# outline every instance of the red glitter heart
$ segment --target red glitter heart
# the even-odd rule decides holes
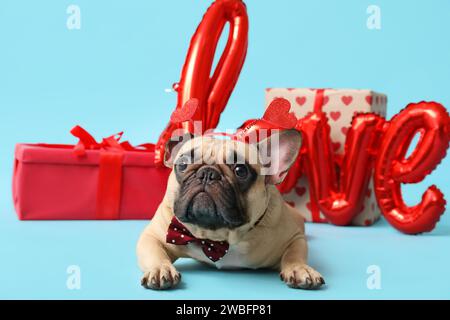
[[[291,106],[289,101],[283,98],[276,98],[271,102],[266,111],[262,119],[272,123],[286,129],[294,128],[297,123],[297,118],[293,112],[289,112]]]
[[[175,109],[171,116],[170,121],[173,123],[179,123],[191,120],[195,113],[197,109],[199,104],[199,100],[195,98],[193,98],[189,100],[182,106],[182,108]]]

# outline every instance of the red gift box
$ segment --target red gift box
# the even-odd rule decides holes
[[[119,143],[121,135],[108,137],[98,144],[86,131],[76,126],[71,132],[80,138],[80,142],[76,145],[28,144],[17,144],[15,152],[15,161],[13,183],[13,194],[16,211],[21,220],[46,220],[135,219],[148,219],[153,216],[164,195],[170,169],[155,165],[154,145],[149,144],[135,147],[126,142]]]

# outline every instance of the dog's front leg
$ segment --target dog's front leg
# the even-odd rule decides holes
[[[180,282],[181,276],[179,272],[174,268],[173,263],[177,257],[170,256],[163,243],[162,243],[154,236],[148,232],[144,232],[138,242],[137,249],[138,262],[141,269],[144,273],[141,281],[142,287],[159,290],[160,289],[169,289],[175,287]]]
[[[307,264],[307,244],[304,237],[298,237],[289,245],[282,257],[280,277],[287,285],[293,288],[310,289],[317,289],[322,286],[325,282],[321,274],[309,266]]]

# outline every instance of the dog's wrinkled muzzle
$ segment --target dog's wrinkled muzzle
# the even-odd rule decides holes
[[[239,199],[235,191],[232,186],[223,175],[219,168],[211,165],[204,165],[181,182],[179,194],[174,205],[174,210],[175,214],[180,221],[197,225],[204,228],[215,230],[221,228],[234,228],[245,223],[246,219],[244,213],[240,210]]]

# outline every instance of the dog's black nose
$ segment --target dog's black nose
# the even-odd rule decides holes
[[[196,173],[197,178],[199,178],[202,182],[206,183],[210,181],[220,180],[221,179],[221,175],[219,171],[215,168],[211,166],[202,166]]]

